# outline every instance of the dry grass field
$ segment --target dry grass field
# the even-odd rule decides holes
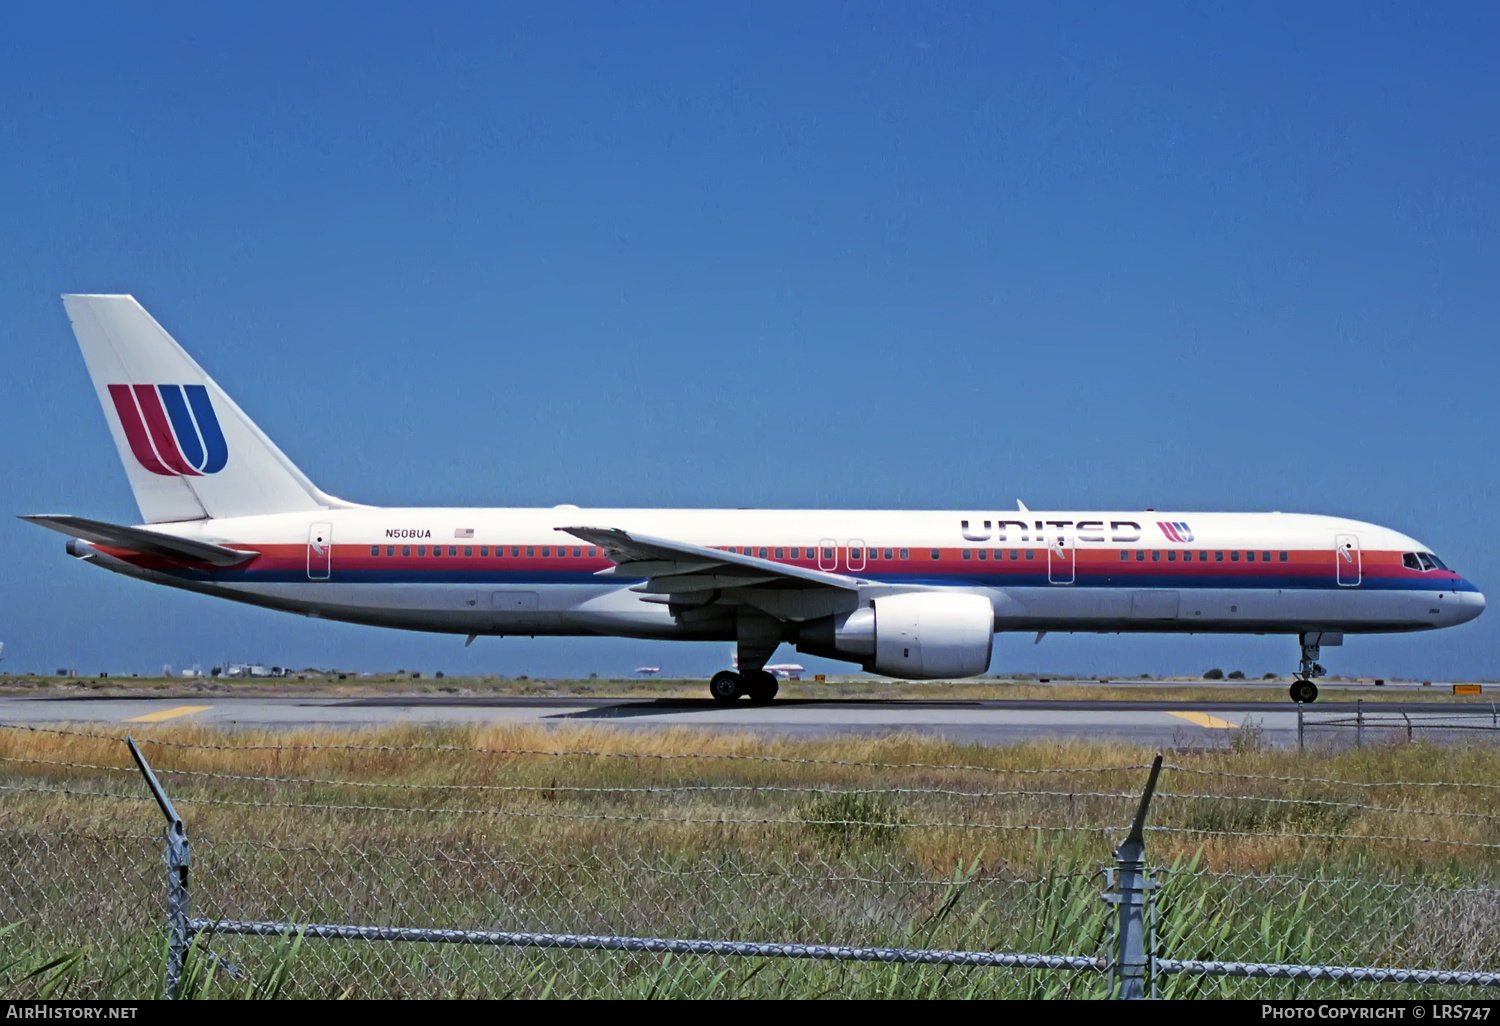
[[[704,732],[515,727],[276,733],[151,726],[142,746],[184,815],[194,848],[194,915],[230,918],[1015,950],[1095,955],[1108,943],[1100,870],[1133,814],[1152,752],[1126,746],[1073,743],[983,747],[905,736],[780,740]],[[1170,868],[1161,905],[1163,955],[1493,969],[1500,965],[1500,754],[1491,748],[1440,747],[1389,737],[1359,751],[1300,754],[1263,748],[1253,730],[1239,730],[1213,751],[1170,752],[1150,818],[1149,862]],[[0,837],[10,871],[0,883],[0,921],[20,924],[0,942],[12,962],[5,991],[24,996],[40,985],[27,974],[47,952],[83,952],[66,981],[76,994],[139,993],[157,978],[162,921],[161,819],[117,735],[0,728]],[[309,941],[286,973],[288,994],[743,994],[759,996],[1093,994],[1104,984],[1098,974],[882,967],[726,960]],[[1174,993],[1291,993],[1290,983],[1173,980]],[[252,968],[272,955],[272,942],[217,939],[215,951]],[[1350,994],[1348,985],[1315,985],[1311,993]]]

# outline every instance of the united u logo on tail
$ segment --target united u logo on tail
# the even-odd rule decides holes
[[[1190,543],[1194,540],[1194,536],[1186,522],[1157,522],[1157,525],[1168,539],[1177,542]]]
[[[133,455],[144,469],[156,475],[185,477],[214,474],[226,467],[228,455],[227,445],[206,387],[200,384],[125,385],[109,384],[108,389]]]

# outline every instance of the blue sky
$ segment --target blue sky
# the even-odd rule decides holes
[[[133,292],[322,488],[353,500],[383,504],[941,507],[1130,507],[1293,510],[1350,515],[1412,532],[1481,586],[1500,591],[1493,535],[1497,292],[1496,8],[1483,5],[1020,5],[726,4],[505,5],[12,8],[0,44],[0,350],[4,355],[0,511],[65,512],[128,522],[138,517],[57,296],[64,291]],[[7,670],[139,671],[240,657],[287,664],[508,673],[616,673],[646,662],[693,673],[722,666],[729,647],[521,639],[462,641],[315,622],[145,586],[72,563],[59,536],[0,518],[0,632]],[[995,668],[1111,673],[1290,670],[1296,649],[1287,638],[999,637]],[[1500,615],[1449,632],[1352,641],[1325,660],[1335,672],[1427,677],[1500,676]]]

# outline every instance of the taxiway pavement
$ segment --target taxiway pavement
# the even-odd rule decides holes
[[[720,705],[709,699],[613,699],[564,697],[404,696],[370,698],[265,697],[205,697],[197,698],[10,696],[0,698],[0,724],[47,726],[91,723],[144,730],[155,724],[194,724],[233,729],[365,728],[406,724],[478,725],[483,724],[590,725],[634,729],[685,728],[802,737],[841,733],[880,735],[905,732],[934,735],[955,741],[1002,744],[1050,739],[1091,739],[1178,746],[1226,742],[1229,732],[1250,724],[1267,744],[1295,746],[1298,714],[1292,703],[1091,700],[780,700],[768,705]],[[1402,710],[1419,723],[1442,714],[1489,725],[1490,710],[1469,703],[1366,703],[1371,738],[1399,730]],[[1356,702],[1319,702],[1305,710],[1308,724],[1326,738],[1342,737],[1348,729],[1325,732],[1315,724],[1331,719],[1353,720]]]

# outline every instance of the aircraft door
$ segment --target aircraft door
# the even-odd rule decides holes
[[[1335,539],[1335,556],[1337,583],[1341,586],[1352,587],[1360,585],[1362,580],[1362,567],[1361,552],[1358,537],[1352,534],[1336,534]]]
[[[846,565],[848,570],[852,572],[864,571],[866,554],[863,539],[851,539],[846,550]]]
[[[1048,574],[1049,583],[1060,585],[1072,585],[1075,580],[1076,558],[1075,541],[1071,526],[1048,525],[1046,538],[1047,546]]]
[[[838,548],[835,540],[825,538],[820,541],[818,550],[817,565],[820,570],[831,571],[838,571]]]
[[[331,573],[332,535],[332,525],[328,523],[316,523],[310,526],[307,549],[307,577],[312,580],[329,580]]]

